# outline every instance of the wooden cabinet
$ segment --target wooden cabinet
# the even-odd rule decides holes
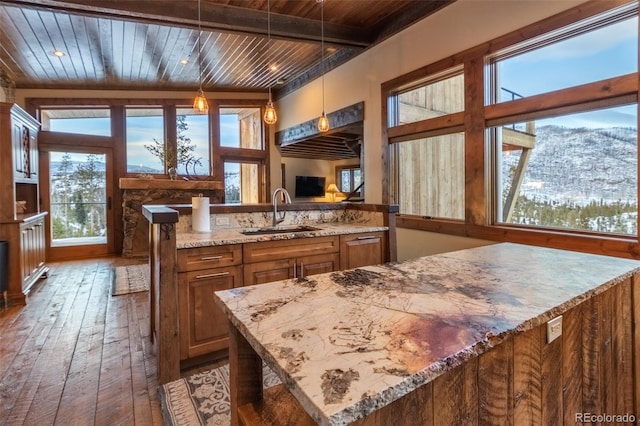
[[[35,123],[31,116],[25,116],[25,111],[14,109],[12,119],[12,147],[14,162],[13,166],[15,179],[20,181],[29,180],[37,181],[38,175],[38,154],[37,139],[39,124]]]
[[[22,289],[23,293],[28,292],[30,288],[42,274],[45,267],[45,252],[44,215],[20,224],[20,241],[22,285]]]
[[[340,265],[339,242],[339,236],[321,237],[288,240],[280,240],[250,243],[244,244],[243,250],[244,268],[244,285],[260,284],[273,281],[301,277],[338,270]]]
[[[213,293],[220,290],[307,276],[385,262],[386,232],[367,233],[256,242],[240,244],[181,249],[177,251],[179,325],[180,331],[180,357],[182,361],[228,348],[228,320],[214,302]]]
[[[242,286],[242,252],[241,245],[228,245],[178,250],[178,298],[180,329],[180,359],[184,360],[228,348],[228,322],[226,317],[214,301],[213,292]]]
[[[44,220],[47,212],[40,212],[39,200],[38,163],[38,136],[40,125],[37,121],[17,105],[9,103],[0,103],[0,240],[8,241],[9,250],[8,271],[2,271],[8,274],[8,295],[9,303],[26,303],[28,293],[35,282],[48,271],[45,262],[45,246],[46,242]]]
[[[350,234],[340,236],[340,270],[355,268],[370,265],[380,264],[385,262],[386,238],[385,232],[371,232],[373,233]]]

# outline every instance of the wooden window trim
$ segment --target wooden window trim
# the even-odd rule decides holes
[[[461,118],[453,114],[400,126],[388,128],[388,98],[401,88],[432,74],[463,64],[465,71],[465,87],[472,85],[477,89],[465,94],[465,112],[461,113],[465,132],[465,221],[459,221],[400,214],[396,218],[398,227],[501,242],[505,241],[629,258],[640,258],[639,236],[618,236],[576,231],[502,224],[490,224],[490,187],[493,182],[491,171],[487,165],[490,153],[485,136],[486,129],[501,124],[531,120],[543,116],[575,113],[595,108],[601,108],[638,102],[639,96],[638,72],[631,74],[507,102],[484,106],[484,79],[485,57],[529,38],[538,36],[628,3],[624,1],[603,2],[594,0],[493,40],[393,79],[381,84],[383,186],[382,195],[383,202],[390,203],[391,162],[390,144],[421,137],[452,133],[461,126]]]

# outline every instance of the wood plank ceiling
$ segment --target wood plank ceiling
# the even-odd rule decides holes
[[[125,90],[197,90],[201,80],[204,91],[265,91],[271,87],[275,99],[298,88],[419,20],[450,4],[456,0],[324,0],[324,63],[321,50],[321,4],[315,0],[210,0],[142,0],[0,0],[0,86],[13,85],[17,88],[50,89]],[[343,129],[332,129],[332,134],[316,135],[280,147],[282,156],[334,159],[359,157],[362,125]],[[65,52],[63,57],[54,56],[55,51]]]
[[[268,0],[200,0],[200,21],[198,21],[198,0],[0,0],[0,73],[18,88],[196,90],[199,84],[199,58],[202,66],[202,85],[205,90],[257,91],[273,88],[277,97],[321,75],[321,40],[320,5],[316,0],[270,0],[271,14],[267,14]],[[415,22],[455,0],[324,0],[325,72]],[[198,55],[199,26],[202,30],[200,40],[202,56]],[[53,56],[55,49],[64,52],[64,57]],[[271,40],[267,36],[270,15]]]

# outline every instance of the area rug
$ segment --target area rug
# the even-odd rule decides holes
[[[112,287],[112,296],[127,294],[149,290],[149,265],[145,263],[143,264],[139,264],[115,267],[114,276]]]
[[[159,393],[162,409],[162,413],[165,425],[170,426],[230,426],[229,369],[227,363],[219,367],[195,374],[160,386]],[[281,383],[279,379],[268,367],[263,365],[263,382],[265,388]]]

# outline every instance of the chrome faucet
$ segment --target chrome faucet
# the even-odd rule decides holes
[[[291,204],[291,199],[289,194],[286,189],[282,188],[278,188],[274,190],[272,197],[273,211],[273,225],[274,227],[278,224],[284,221],[286,212],[284,211],[281,212],[281,216],[278,216],[277,206],[278,204],[279,194],[283,194],[285,203]]]

